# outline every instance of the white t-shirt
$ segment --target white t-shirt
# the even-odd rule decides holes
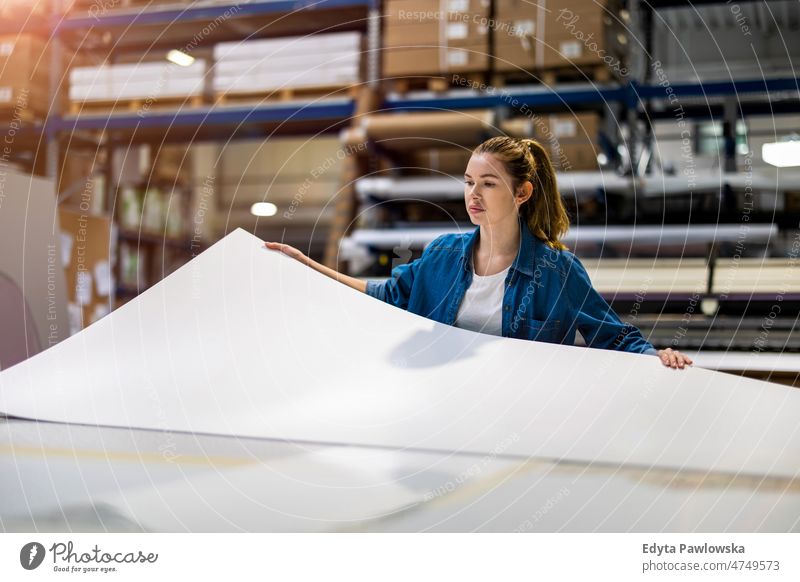
[[[476,275],[473,268],[473,280],[466,292],[458,311],[454,325],[458,327],[492,335],[502,335],[502,305],[504,293],[504,282],[511,265],[497,274],[485,276]]]

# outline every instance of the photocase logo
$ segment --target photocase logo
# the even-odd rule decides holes
[[[391,269],[393,269],[397,266],[409,263],[413,255],[413,254],[410,248],[410,240],[404,240],[400,245],[396,245],[392,250],[396,257],[392,261]]]
[[[45,557],[45,549],[43,545],[37,542],[30,542],[23,546],[20,552],[20,562],[23,568],[27,570],[34,570],[42,563]]]

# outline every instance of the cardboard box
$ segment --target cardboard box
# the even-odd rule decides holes
[[[43,114],[48,111],[50,99],[49,92],[49,57],[46,51],[46,44],[43,39],[31,34],[22,34],[18,35],[0,35],[0,109],[18,111],[20,116],[25,116],[25,111]]]
[[[591,143],[578,144],[574,143],[558,143],[551,146],[548,151],[552,163],[556,170],[561,172],[578,171],[594,171],[598,170],[597,156],[598,152],[596,145]]]
[[[503,59],[495,62],[495,70],[501,72],[518,70],[547,69],[566,67],[607,65],[618,77],[627,74],[628,43],[624,28],[618,20],[619,7],[617,2],[610,2],[600,5],[590,0],[574,0],[570,2],[557,4],[541,0],[535,4],[519,0],[495,0],[495,13],[493,53]],[[531,52],[525,52],[526,45]]]
[[[592,171],[598,169],[597,155],[599,151],[597,147],[601,121],[599,114],[592,112],[574,114],[570,113],[547,115],[541,116],[535,120],[534,125],[535,138],[547,148],[554,166],[560,171]]]
[[[536,64],[535,55],[537,40],[537,27],[539,20],[539,9],[537,4],[520,0],[495,0],[495,21],[493,25],[493,40],[494,70],[500,72],[518,72],[522,69],[527,70],[533,70]]]
[[[0,4],[0,18],[11,20],[26,20],[32,17],[43,17],[51,15],[50,2],[25,0],[3,0]]]
[[[116,283],[114,275],[113,244],[113,225],[108,217],[87,215],[79,210],[71,210],[63,207],[58,210],[62,237],[72,241],[67,254],[68,260],[65,269],[67,296],[70,308],[70,323],[73,333],[85,327],[109,313],[114,301]]]
[[[431,2],[430,0],[389,0],[385,2],[384,13],[386,25],[403,24],[410,24],[414,22],[435,21],[447,20],[452,21],[463,20],[465,14],[476,16],[488,17],[491,5],[490,0],[443,0]]]
[[[575,65],[580,66],[605,64],[617,73],[626,74],[627,48],[627,39],[624,28],[615,17],[614,3],[607,3],[605,7],[586,1],[580,1],[568,6],[560,6],[549,13],[543,21],[545,44],[542,51],[542,56],[537,58],[545,68]]]
[[[32,34],[21,34],[19,35],[0,35],[0,84],[13,84],[17,85],[35,80],[47,82],[49,75],[49,60],[46,51],[46,44],[44,40]]]
[[[485,42],[488,37],[488,30],[486,26],[469,21],[440,22],[433,21],[403,25],[387,26],[384,36],[384,47],[396,47],[400,46],[411,47],[418,45],[453,46],[466,46],[480,42]]]
[[[383,50],[383,74],[388,77],[410,75],[436,75],[444,73],[469,72],[481,72],[487,70],[489,58],[487,42],[459,47],[419,48],[394,48],[390,47]]]
[[[434,75],[451,72],[481,72],[488,69],[488,29],[491,0],[443,0],[436,2],[417,0],[388,0],[384,9],[383,73],[388,76],[409,75]]]
[[[401,164],[407,168],[403,171],[408,174],[445,174],[458,176],[463,175],[472,154],[471,149],[451,148],[445,149],[433,149],[411,152],[401,159]]]
[[[525,39],[522,38],[495,44],[493,52],[493,62],[494,70],[498,72],[512,72],[523,73],[523,71],[535,71],[536,65],[533,49],[535,43],[535,39]]]

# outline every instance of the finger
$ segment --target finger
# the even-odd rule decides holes
[[[676,352],[671,352],[670,355],[670,363],[671,367],[676,368],[678,367],[678,359],[675,353]]]

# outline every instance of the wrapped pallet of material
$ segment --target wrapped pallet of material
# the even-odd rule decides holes
[[[610,76],[622,77],[628,74],[627,63],[628,41],[625,31],[625,23],[629,18],[628,13],[619,6],[618,0],[607,0],[599,2],[592,0],[567,0],[559,3],[543,0],[533,3],[522,0],[495,0],[495,13],[493,51],[495,72],[514,72],[569,68],[599,68],[598,77],[604,76],[606,69]]]
[[[459,72],[482,72],[488,70],[489,36],[488,30],[490,7],[490,0],[441,0],[437,2],[428,2],[420,0],[389,0],[385,5],[383,60],[383,76],[428,75]]]
[[[216,94],[241,94],[266,92],[278,89],[318,87],[347,87],[357,84],[361,77],[362,36],[359,32],[320,34],[311,36],[253,40],[242,42],[219,43],[214,48],[215,62],[213,84]]]
[[[45,115],[49,109],[49,58],[47,53],[45,40],[31,34],[21,34],[17,35],[0,35],[0,111],[11,113],[15,112],[21,117],[28,118]]]
[[[69,98],[73,102],[148,100],[173,99],[202,96],[206,64],[204,60],[198,59],[189,66],[181,66],[166,61],[79,67],[73,68],[70,72]]]

